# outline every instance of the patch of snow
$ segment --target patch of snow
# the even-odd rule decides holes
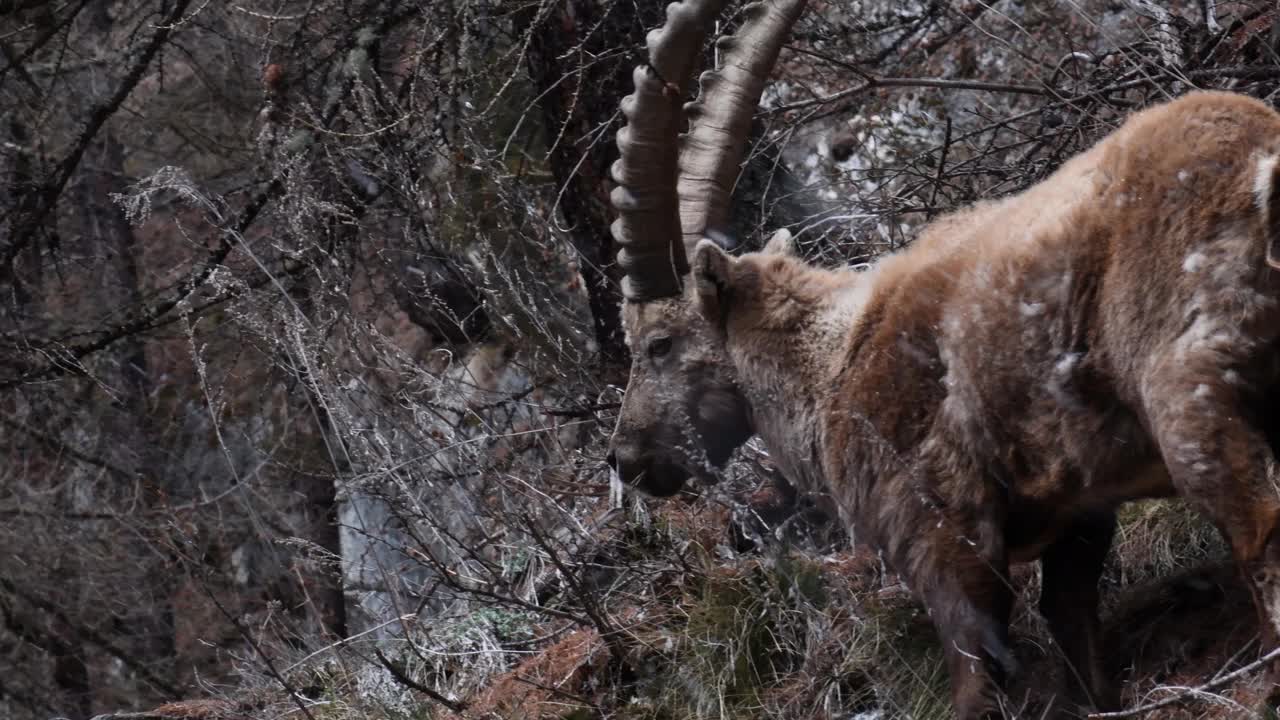
[[[1253,186],[1256,204],[1260,211],[1266,215],[1268,211],[1267,203],[1272,190],[1273,179],[1278,159],[1278,155],[1266,155],[1259,159],[1256,167]]]

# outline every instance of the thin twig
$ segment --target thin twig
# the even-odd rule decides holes
[[[130,481],[138,478],[138,474],[131,472],[112,463],[80,451],[56,437],[44,433],[23,423],[7,417],[0,416],[0,424],[29,436],[55,452],[63,453],[76,460],[94,466],[114,475],[123,480]]]
[[[311,653],[282,670],[287,673],[306,663],[319,655],[341,649],[362,637],[376,632],[390,625],[397,623],[405,623],[414,620],[417,614],[404,614],[390,619],[353,635],[348,636]]]
[[[935,205],[937,196],[944,179],[944,170],[952,140],[952,121],[950,117],[947,117],[945,123],[945,133],[937,168],[937,172],[935,178],[929,202],[931,206]]]
[[[516,674],[512,676],[514,680],[552,693],[572,702],[581,704],[598,712],[601,710],[600,706],[584,697],[547,684],[538,682],[520,675]]]
[[[418,682],[410,677],[405,670],[394,663],[379,650],[375,650],[374,654],[395,680],[406,686],[423,694],[457,713],[461,713],[465,708],[465,704],[452,701],[436,691]]]
[[[50,179],[20,207],[14,237],[1,253],[4,265],[8,266],[43,225],[99,130],[117,111],[142,79],[151,62],[170,37],[177,21],[185,12],[191,0],[178,0],[157,26],[157,30],[140,53],[111,96],[90,110],[83,130],[71,150],[58,165],[55,175]]]
[[[228,610],[219,600],[217,596],[201,577],[199,581],[202,590],[215,607],[236,630],[250,647],[261,659],[269,675],[279,683],[281,687],[285,690],[298,708],[308,720],[316,720],[299,694],[276,667],[269,656],[239,619]]]
[[[531,538],[546,554],[582,605],[584,611],[606,644],[613,658],[620,663],[625,662],[627,657],[626,649],[621,640],[621,631],[606,617],[605,613],[597,603],[594,594],[587,591],[582,585],[580,577],[569,568],[559,554],[552,548],[547,539],[528,516],[521,517]]]
[[[177,687],[155,674],[144,660],[136,657],[119,647],[106,636],[86,625],[79,624],[52,601],[27,591],[17,583],[0,576],[0,589],[18,597],[72,629],[78,635],[107,652],[133,671],[146,683],[165,694],[168,698],[177,699],[181,694]]]
[[[950,80],[938,78],[881,78],[869,77],[863,84],[827,95],[776,106],[760,113],[764,115],[773,115],[799,109],[834,103],[879,87],[920,87],[950,90],[971,90],[1038,95],[1057,99],[1060,95],[1048,87],[1018,84],[964,80]],[[1226,68],[1206,68],[1185,73],[1185,79],[1196,80],[1216,78],[1249,78],[1258,79],[1274,77],[1280,74],[1280,69],[1269,65],[1245,65]],[[1162,78],[1147,76],[1092,89],[1073,97],[1061,98],[1056,105],[1069,105],[1093,96],[1153,84]]]
[[[1280,647],[1279,646],[1252,663],[1197,687],[1187,689],[1171,697],[1164,700],[1121,711],[1089,714],[1088,719],[1095,720],[1132,717],[1191,699],[1192,697],[1208,693],[1224,686],[1243,676],[1260,668],[1280,657]]]
[[[971,90],[1047,96],[1052,94],[1050,90],[1040,86],[970,80],[954,80],[934,78],[878,77],[864,76],[864,84],[828,95],[776,106],[765,113],[771,115],[835,102],[880,87],[921,87],[951,90]]]
[[[575,408],[547,409],[542,411],[543,414],[554,417],[593,417],[601,411],[616,410],[621,408],[621,403],[594,403]]]

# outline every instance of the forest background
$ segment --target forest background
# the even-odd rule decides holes
[[[741,451],[720,484],[662,502],[616,493],[601,460],[628,374],[607,195],[621,100],[666,3],[628,0],[0,0],[0,717],[29,720],[162,708],[148,717],[914,718],[946,716],[946,679],[926,616],[894,576],[834,523],[827,498],[798,496],[755,443]],[[1280,85],[1280,13],[1273,2],[1046,0],[812,0],[766,91],[736,194],[733,232],[750,248],[775,227],[791,227],[807,257],[828,265],[859,265],[909,243],[921,224],[956,206],[1025,189],[1140,108],[1197,88],[1228,88],[1274,102]],[[1213,529],[1175,502],[1131,505],[1104,579],[1109,640],[1134,705],[1242,663],[1257,630]],[[1015,634],[1026,671],[1014,694],[1032,715],[1058,666],[1034,604],[1039,579],[1022,567]],[[1167,717],[1233,716],[1255,689],[1246,679],[1168,711]],[[732,32],[742,5],[732,1],[718,32]]]

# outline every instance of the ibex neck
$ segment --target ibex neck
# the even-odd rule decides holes
[[[808,307],[789,309],[793,321],[783,324],[757,326],[730,341],[730,351],[752,411],[754,429],[768,450],[775,465],[794,483],[809,491],[821,490],[825,484],[820,465],[819,430],[819,412],[824,395],[830,393],[835,384],[837,366],[833,361],[851,333],[869,294],[870,279],[850,271],[815,271],[830,288],[820,302]]]

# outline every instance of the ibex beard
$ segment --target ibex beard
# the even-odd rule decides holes
[[[612,463],[625,480],[655,495],[672,495],[692,476],[710,477],[749,436],[759,435],[779,468],[795,483],[831,492],[855,540],[874,545],[928,606],[947,657],[956,711],[962,718],[999,717],[1004,680],[1014,670],[1007,629],[1014,596],[1007,571],[1011,562],[1041,560],[1043,582],[1040,606],[1067,663],[1071,697],[1077,707],[1113,708],[1119,699],[1101,661],[1097,587],[1121,502],[1179,494],[1219,527],[1254,595],[1263,626],[1263,651],[1276,647],[1280,625],[1280,502],[1275,461],[1280,450],[1280,196],[1280,116],[1260,102],[1234,94],[1199,92],[1136,114],[1110,136],[1022,194],[973,206],[932,223],[912,244],[863,271],[814,268],[787,253],[783,236],[762,252],[733,257],[708,240],[697,244],[681,296],[626,304],[623,313],[633,357],[632,376],[612,445]]]

